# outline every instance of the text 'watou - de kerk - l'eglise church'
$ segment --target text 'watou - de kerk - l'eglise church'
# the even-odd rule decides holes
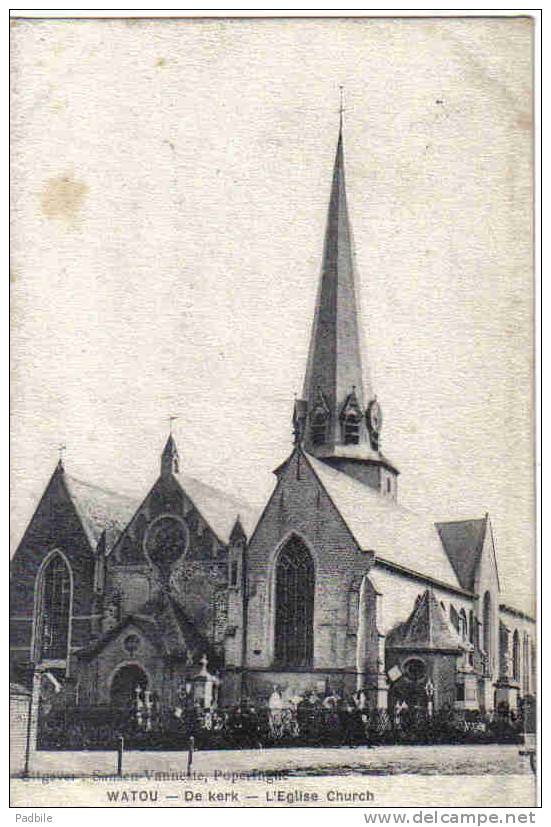
[[[351,693],[362,688],[370,707],[385,708],[399,701],[424,703],[429,685],[434,708],[450,705],[460,709],[494,709],[501,701],[513,707],[535,691],[535,625],[531,618],[500,601],[499,574],[489,515],[463,521],[429,524],[398,504],[398,469],[381,451],[382,412],[369,378],[360,343],[351,229],[348,216],[341,126],[333,172],[318,294],[301,399],[296,399],[293,414],[294,448],[275,472],[275,487],[261,514],[232,496],[186,476],[171,434],[161,455],[159,476],[141,503],[72,478],[60,460],[13,558],[11,592],[11,657],[14,680],[28,685],[34,672],[48,673],[78,705],[126,704],[139,685],[155,692],[164,706],[175,705],[184,681],[202,686],[202,702],[232,705],[245,696],[258,704],[267,699],[276,684],[284,698],[311,691]]]

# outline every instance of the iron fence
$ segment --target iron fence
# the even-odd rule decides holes
[[[159,750],[181,750],[186,748],[190,736],[194,737],[198,749],[233,749],[275,746],[365,746],[396,743],[418,744],[471,743],[520,743],[522,736],[522,718],[515,719],[508,713],[489,715],[444,709],[429,716],[425,710],[417,709],[402,711],[399,717],[384,710],[377,710],[299,705],[298,709],[282,709],[271,711],[266,707],[247,706],[204,710],[196,708],[186,710],[158,709],[146,720],[138,718],[132,710],[108,706],[84,707],[69,706],[41,713],[39,717],[38,748],[49,750],[98,750],[113,749],[119,736],[123,734],[127,749]]]

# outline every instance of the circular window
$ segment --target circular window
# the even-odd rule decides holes
[[[421,682],[426,676],[427,670],[424,661],[418,658],[410,658],[403,666],[403,672],[406,678],[413,682]]]
[[[186,553],[189,545],[189,530],[183,519],[173,515],[161,515],[154,520],[147,529],[144,539],[144,550],[149,559],[158,567],[169,568]]]

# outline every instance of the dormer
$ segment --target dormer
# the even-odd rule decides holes
[[[326,444],[328,437],[328,431],[330,420],[330,411],[322,391],[319,387],[314,407],[310,414],[310,441],[313,446],[320,446]]]

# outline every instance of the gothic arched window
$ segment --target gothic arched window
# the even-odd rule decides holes
[[[460,634],[463,639],[467,639],[468,635],[468,631],[467,616],[465,610],[461,609],[459,613],[459,628]]]
[[[515,630],[513,637],[513,678],[516,682],[520,680],[520,639],[518,631],[519,630]]]
[[[67,655],[69,639],[69,629],[71,602],[71,578],[68,565],[64,557],[58,553],[54,553],[42,570],[39,576],[36,622],[37,637],[36,641],[35,654],[38,661],[46,659],[65,659]]]
[[[311,666],[313,655],[313,622],[315,577],[313,560],[304,542],[294,535],[288,541],[279,555],[276,567],[275,606],[275,659],[278,665],[291,666]]]
[[[478,645],[478,641],[476,639],[476,623],[474,615],[473,610],[469,610],[469,639],[470,643],[474,645]]]
[[[529,692],[530,666],[529,665],[529,639],[527,633],[524,633],[523,640],[523,661],[522,665],[523,679],[523,693],[526,694]]]
[[[491,596],[489,592],[487,591],[484,596],[483,607],[483,646],[484,650],[489,657],[492,655],[492,613]]]
[[[450,620],[456,632],[460,633],[460,626],[459,615],[453,604],[450,604]]]

